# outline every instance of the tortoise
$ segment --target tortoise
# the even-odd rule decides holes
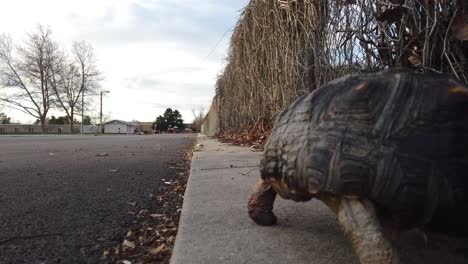
[[[402,69],[343,76],[298,99],[278,116],[264,150],[260,166],[261,177],[254,186],[248,202],[248,211],[251,219],[259,225],[274,225],[278,220],[272,211],[276,195],[296,201],[307,201],[313,198],[321,199],[336,215],[345,236],[349,238],[361,263],[400,263],[399,255],[391,240],[394,234],[414,228],[443,234],[464,236],[468,233],[468,88],[462,83],[442,74],[414,72]]]

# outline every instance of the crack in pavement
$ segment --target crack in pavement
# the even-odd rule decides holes
[[[216,170],[229,169],[247,168],[259,168],[259,166],[257,165],[255,166],[240,166],[224,167],[211,168],[207,168],[199,169],[198,171]]]

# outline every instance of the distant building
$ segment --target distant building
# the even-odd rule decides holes
[[[136,122],[136,132],[143,132],[145,134],[154,134],[153,123],[154,122]]]
[[[103,124],[105,134],[134,134],[136,129],[136,125],[133,123],[120,120],[112,120]]]
[[[29,124],[0,124],[0,134],[42,134],[42,129],[41,125]],[[70,134],[70,124],[58,125],[54,124],[52,125],[50,124],[46,126],[45,134]],[[73,134],[80,134],[80,125],[76,123],[73,130]]]
[[[173,127],[169,126],[168,130],[167,128],[167,133],[176,133],[178,129],[178,127],[176,126]]]
[[[187,128],[180,130],[180,133],[194,133],[194,132],[191,128],[187,127]]]
[[[99,126],[91,125],[84,125],[83,124],[81,133],[84,134],[98,134],[99,132]]]

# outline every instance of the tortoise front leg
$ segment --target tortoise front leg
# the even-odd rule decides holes
[[[276,193],[269,182],[264,180],[261,177],[255,184],[250,195],[248,202],[248,212],[251,219],[257,224],[266,226],[273,225],[277,223],[277,219],[272,211]]]
[[[382,228],[378,219],[373,205],[370,201],[366,200],[343,198],[338,213],[338,220],[346,236],[350,239],[355,250],[362,264],[395,264],[400,263],[397,250],[393,247],[388,239],[384,236]]]

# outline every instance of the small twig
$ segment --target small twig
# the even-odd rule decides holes
[[[435,69],[433,68],[427,67],[423,67],[424,70],[426,70],[440,74],[443,74],[443,72]]]
[[[0,245],[13,240],[20,239],[28,239],[37,238],[48,237],[57,236],[61,236],[64,234],[60,233],[55,233],[51,234],[42,234],[36,235],[24,236],[20,236],[12,237],[2,240],[0,240]]]
[[[257,169],[258,168],[255,168],[250,170],[246,173],[240,173],[240,174],[245,176],[246,175],[250,174],[250,172],[251,172]]]

